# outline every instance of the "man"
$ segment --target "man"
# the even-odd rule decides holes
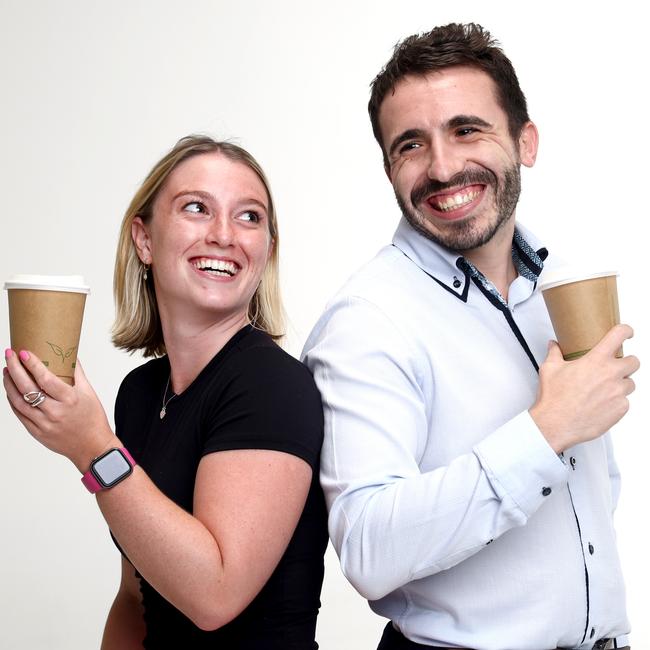
[[[621,648],[628,643],[623,583],[611,521],[620,483],[607,431],[625,414],[639,360],[633,357],[616,358],[615,353],[632,332],[628,326],[617,326],[584,358],[565,363],[558,348],[537,282],[555,261],[530,232],[514,222],[520,188],[520,165],[532,167],[539,139],[510,61],[481,26],[451,24],[403,41],[374,82],[368,110],[403,217],[392,242],[352,278],[330,304],[306,344],[304,356],[320,387],[325,407],[326,437],[322,455],[322,480],[330,512],[330,533],[347,577],[377,613],[390,619],[380,649],[448,647],[487,650],[548,650],[552,648]]]

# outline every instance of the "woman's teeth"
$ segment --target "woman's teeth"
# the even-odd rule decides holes
[[[193,262],[193,265],[200,270],[211,272],[217,275],[222,275],[233,276],[237,273],[238,269],[235,263],[226,261],[206,258],[202,258]]]

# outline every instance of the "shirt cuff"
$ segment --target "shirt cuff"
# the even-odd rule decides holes
[[[497,494],[503,500],[510,500],[528,517],[534,513],[552,492],[554,488],[568,481],[568,469],[561,459],[550,446],[539,430],[527,410],[506,423],[485,439],[475,446],[474,450]]]

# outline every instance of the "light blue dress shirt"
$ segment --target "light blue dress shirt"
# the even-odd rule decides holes
[[[627,643],[625,596],[612,519],[619,488],[619,476],[612,454],[609,434],[569,449],[560,458],[550,447],[527,412],[536,399],[538,376],[535,364],[543,363],[553,331],[534,274],[519,275],[509,288],[507,305],[498,306],[473,278],[462,258],[419,235],[402,219],[392,243],[352,277],[330,303],[306,343],[303,358],[313,372],[323,398],[326,423],[321,475],[329,511],[329,530],[346,576],[377,613],[390,619],[407,638],[423,644],[484,650],[547,650],[551,648],[591,648],[599,638],[618,637],[619,646]],[[535,249],[540,248],[533,235],[519,225],[516,232]],[[554,265],[551,255],[544,266]]]

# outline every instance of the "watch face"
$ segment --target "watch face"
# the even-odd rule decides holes
[[[118,449],[113,449],[108,452],[93,462],[92,471],[103,487],[110,487],[118,482],[127,476],[132,472],[132,468],[130,464]]]

